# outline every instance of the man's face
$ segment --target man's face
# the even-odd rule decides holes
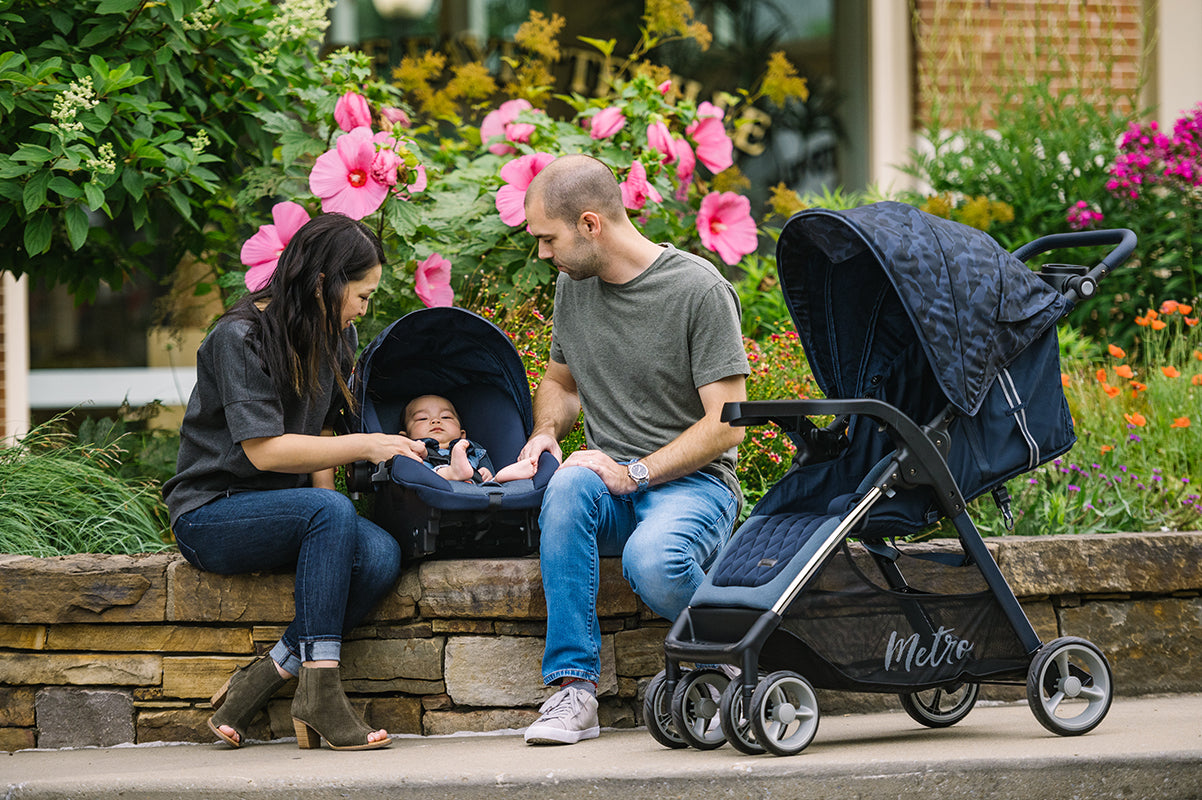
[[[406,435],[411,439],[418,440],[431,437],[444,447],[464,436],[458,416],[450,402],[440,397],[431,395],[417,398],[407,407],[406,420]]]
[[[527,231],[538,240],[538,258],[549,261],[559,270],[575,281],[597,276],[604,265],[600,252],[595,242],[582,235],[576,227],[561,219],[551,219],[546,215],[543,203],[540,198],[533,198],[526,204]]]

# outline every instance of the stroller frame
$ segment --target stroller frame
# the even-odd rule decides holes
[[[968,513],[966,499],[948,464],[951,424],[962,412],[950,403],[927,424],[921,426],[895,405],[871,398],[813,400],[750,401],[725,405],[722,420],[737,426],[776,424],[799,444],[794,467],[835,457],[837,442],[852,416],[873,420],[897,448],[862,482],[863,493],[830,530],[817,530],[798,552],[807,559],[769,608],[694,602],[677,617],[664,641],[665,669],[648,684],[643,709],[650,734],[666,747],[715,748],[728,741],[740,752],[792,755],[806,748],[816,733],[819,715],[813,687],[899,694],[903,709],[916,721],[931,728],[949,727],[964,718],[975,704],[981,684],[1026,685],[1029,704],[1039,723],[1057,735],[1080,735],[1096,727],[1108,712],[1113,693],[1112,676],[1107,659],[1090,641],[1066,636],[1044,644],[1034,629]],[[952,566],[975,566],[1005,621],[1022,656],[997,660],[977,673],[962,672],[949,680],[946,673],[907,685],[860,682],[832,668],[805,642],[781,630],[789,609],[850,540],[875,506],[901,492],[925,487],[957,533],[964,560]],[[973,646],[930,619],[921,602],[932,595],[913,588],[897,565],[900,552],[877,532],[858,539],[897,601],[913,635],[890,640],[885,658],[936,661]],[[1022,262],[1039,253],[1066,247],[1116,245],[1094,269],[1049,265],[1037,274],[1072,303],[1095,293],[1097,282],[1132,253],[1137,240],[1130,230],[1058,234],[1038,239],[1013,253]],[[811,681],[790,669],[778,669],[760,679],[762,659],[781,662],[781,638],[804,655],[802,668],[815,671]],[[729,673],[703,665],[730,664],[742,671],[739,678],[728,679]],[[835,415],[835,421],[823,429],[815,425],[809,417]],[[999,482],[993,494],[1008,516],[1009,505]],[[1061,704],[1086,706],[1072,717],[1061,716]],[[685,671],[681,662],[693,662],[698,668]]]

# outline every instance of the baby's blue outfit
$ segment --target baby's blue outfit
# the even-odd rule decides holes
[[[481,466],[491,473],[496,474],[485,448],[469,440],[467,451],[467,458],[475,473],[472,480],[476,482],[484,482],[480,472]],[[438,441],[432,438],[421,439],[426,448],[427,457],[422,462],[432,469],[438,466],[449,465],[450,461],[451,448],[442,448]]]

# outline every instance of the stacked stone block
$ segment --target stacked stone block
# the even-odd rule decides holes
[[[222,576],[197,571],[175,554],[131,556],[82,555],[45,559],[0,554],[0,750],[168,741],[213,742],[204,721],[212,713],[207,700],[233,671],[271,647],[293,614],[291,572]],[[541,685],[540,669],[546,613],[537,558],[428,561],[407,569],[393,592],[344,645],[343,675],[348,693],[373,726],[400,733],[429,735],[525,728],[550,692]],[[1202,532],[993,539],[988,544],[1043,640],[1075,634],[1097,643],[1112,661],[1118,693],[1202,692]],[[602,632],[601,724],[616,727],[640,725],[641,690],[663,664],[662,642],[668,626],[640,604],[622,578],[617,559],[605,559],[599,602]],[[250,730],[252,739],[291,737],[288,684]],[[896,706],[892,696],[819,693],[825,714]],[[1004,690],[990,696],[1020,700],[1022,690]]]

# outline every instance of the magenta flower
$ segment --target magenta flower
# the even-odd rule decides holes
[[[506,184],[498,189],[495,204],[502,220],[506,225],[515,226],[522,224],[525,220],[524,202],[526,191],[534,177],[548,164],[555,159],[554,155],[540,152],[526,155],[512,160],[502,167],[500,175]]]
[[[724,111],[719,107],[708,101],[702,101],[698,106],[696,114],[698,119],[707,118],[715,118],[720,120],[724,119]]]
[[[733,164],[733,142],[727,134],[721,119],[714,117],[704,117],[688,126],[687,131],[696,144],[696,158],[714,174],[722,172]]]
[[[388,106],[384,106],[380,111],[382,119],[386,124],[386,128],[390,129],[395,126],[406,128],[411,127],[411,121],[406,112],[399,108]]]
[[[249,268],[245,274],[244,281],[249,291],[257,291],[268,285],[277,266],[279,257],[293,236],[310,218],[304,207],[294,202],[289,201],[276,204],[272,210],[273,224],[262,225],[257,232],[242,245],[240,256],[241,262]]]
[[[437,253],[432,253],[429,257],[418,263],[415,278],[415,292],[427,307],[449,306],[453,304],[453,291],[450,285],[451,262]]]
[[[335,148],[318,157],[309,177],[310,190],[321,199],[323,211],[342,213],[354,219],[361,219],[380,207],[387,195],[389,186],[371,176],[377,153],[371,130],[366,127],[358,127],[338,138]]]
[[[592,117],[590,125],[590,137],[596,140],[609,138],[614,135],[626,125],[626,118],[620,108],[612,106],[600,111]]]
[[[648,127],[647,135],[648,139],[648,146],[661,154],[663,163],[669,164],[674,162],[676,158],[675,149],[673,143],[673,138],[665,122],[660,121],[654,123]]]
[[[336,103],[334,113],[335,120],[341,129],[348,132],[357,127],[371,125],[371,112],[367,101],[364,97],[353,91],[347,91]]]
[[[686,140],[682,138],[674,140],[674,148],[676,155],[676,176],[680,184],[676,194],[677,199],[683,201],[687,199],[689,185],[694,175],[696,160],[692,148]]]
[[[703,246],[719,255],[723,262],[729,265],[737,264],[744,255],[754,252],[757,246],[756,227],[750,213],[750,202],[747,198],[732,192],[711,192],[703,198],[697,217],[697,226]]]
[[[670,79],[664,81],[656,87],[658,91],[659,91],[661,95],[666,96],[671,90],[672,86],[672,82]]]
[[[628,209],[637,211],[643,209],[648,199],[658,203],[662,202],[662,197],[647,180],[646,168],[641,161],[635,160],[631,166],[626,180],[620,184],[621,193],[624,206]]]
[[[514,121],[522,111],[532,109],[530,102],[524,99],[516,99],[504,102],[495,110],[486,115],[480,126],[481,141],[485,143],[496,137],[501,136],[512,142],[526,142],[533,131],[533,126],[525,123],[514,125]],[[516,152],[516,149],[507,143],[499,142],[489,146],[489,151],[497,155],[504,155]]]

